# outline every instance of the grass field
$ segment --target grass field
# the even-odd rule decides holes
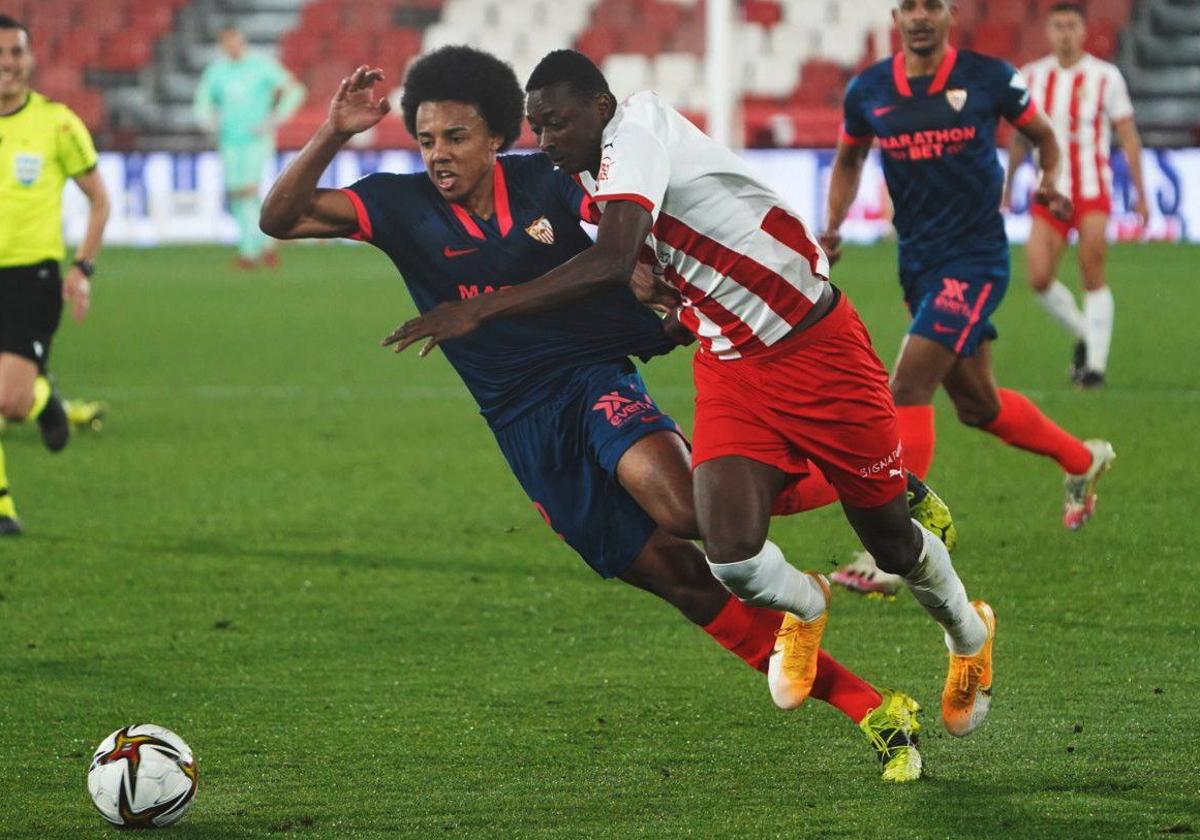
[[[1197,249],[1124,245],[1111,254],[1119,316],[1108,390],[1079,394],[1064,382],[1069,342],[1032,303],[1020,270],[998,322],[997,366],[1003,383],[1027,392],[1068,429],[1114,440],[1120,459],[1103,486],[1098,518],[1078,535],[1062,530],[1057,468],[958,425],[940,397],[934,483],[953,506],[963,535],[956,563],[972,591],[990,599],[999,614],[996,699],[988,725],[963,742],[942,735],[936,714],[945,657],[940,634],[907,595],[891,605],[838,595],[826,647],[869,679],[909,690],[925,703],[925,780],[911,786],[884,786],[865,739],[831,708],[816,703],[790,715],[773,710],[764,681],[657,600],[618,583],[603,583],[545,528],[509,473],[474,406],[442,357],[390,356],[376,342],[412,310],[389,262],[366,247],[293,247],[279,273],[229,274],[227,250],[107,251],[91,322],[62,328],[54,359],[64,393],[106,399],[113,409],[103,433],[80,435],[60,457],[44,453],[32,429],[10,429],[3,439],[12,486],[28,535],[0,546],[0,837],[111,837],[91,806],[83,782],[92,747],[122,724],[148,720],[177,730],[197,752],[202,782],[195,808],[172,832],[181,838],[312,837],[990,837],[1117,838],[1200,832],[1200,717],[1195,453],[1200,420]],[[904,326],[891,247],[851,250],[838,272],[889,362]],[[797,564],[826,570],[848,558],[854,539],[833,509],[777,522],[772,534]],[[687,352],[647,367],[653,394],[688,427],[692,412]]]

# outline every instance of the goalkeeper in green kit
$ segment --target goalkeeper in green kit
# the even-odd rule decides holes
[[[288,119],[302,103],[307,91],[275,58],[248,53],[244,34],[232,25],[220,31],[220,46],[224,55],[204,69],[194,100],[195,117],[201,126],[216,132],[231,212],[239,228],[238,256],[234,264],[237,268],[250,269],[261,263],[273,267],[279,263],[270,239],[260,231],[258,224],[260,210],[259,187],[266,161],[275,153],[275,127]]]

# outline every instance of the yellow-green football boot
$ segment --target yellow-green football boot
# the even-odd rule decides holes
[[[883,768],[881,776],[884,781],[897,782],[915,781],[920,778],[922,770],[922,759],[917,747],[917,733],[921,728],[917,715],[920,710],[919,704],[911,697],[903,693],[886,689],[879,689],[883,703],[872,711],[859,723],[859,727],[867,737],[876,751]]]
[[[930,488],[912,473],[906,471],[907,488],[906,493],[910,516],[942,541],[952,553],[957,544],[957,530],[950,510],[944,501]],[[904,587],[903,577],[880,570],[869,552],[857,551],[852,561],[829,575],[830,581],[852,591],[886,600],[893,600]]]

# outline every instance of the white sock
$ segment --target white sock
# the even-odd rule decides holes
[[[740,600],[751,605],[790,612],[806,622],[818,618],[826,607],[823,589],[812,577],[798,570],[787,561],[778,546],[767,540],[759,554],[744,561],[722,564],[708,562],[713,575],[733,594]]]
[[[1101,373],[1105,372],[1111,343],[1114,318],[1114,300],[1110,288],[1106,286],[1098,290],[1084,292],[1084,312],[1086,321],[1087,369]]]
[[[1080,309],[1071,291],[1059,281],[1054,280],[1046,290],[1036,294],[1037,300],[1055,320],[1069,332],[1078,339],[1085,339],[1086,327],[1084,314]]]
[[[948,648],[957,655],[971,655],[978,652],[986,641],[987,629],[982,619],[969,602],[963,585],[953,567],[948,550],[940,540],[913,520],[922,532],[924,543],[920,559],[904,580],[915,598],[943,628]]]

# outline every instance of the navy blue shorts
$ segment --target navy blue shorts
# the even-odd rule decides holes
[[[622,456],[636,441],[659,430],[680,431],[675,421],[656,406],[632,362],[624,361],[579,367],[555,397],[495,433],[500,448],[521,485],[546,523],[602,577],[617,577],[627,570],[658,526],[616,480],[616,466]]]
[[[979,257],[948,261],[931,270],[917,271],[901,269],[900,275],[906,303],[913,318],[908,332],[938,342],[962,357],[972,357],[982,341],[996,340],[998,332],[990,319],[1006,294],[1009,281],[1009,258],[1005,254],[1003,259]]]

